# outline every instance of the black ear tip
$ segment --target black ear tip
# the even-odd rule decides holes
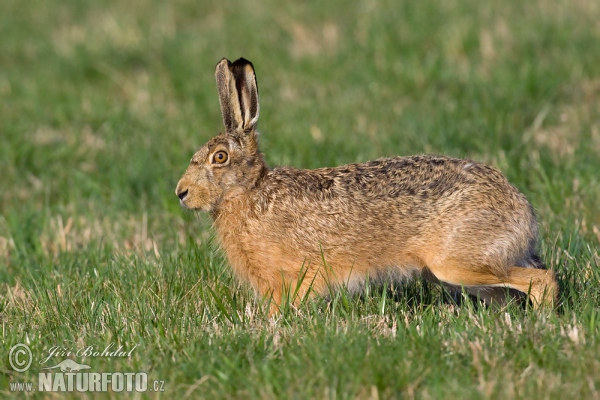
[[[253,63],[248,60],[242,57],[240,58],[239,58],[231,64],[233,65],[231,66],[243,66],[248,65],[253,68]]]

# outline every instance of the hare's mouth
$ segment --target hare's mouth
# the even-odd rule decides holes
[[[178,194],[180,206],[186,210],[207,211],[211,210],[210,204],[204,201],[196,195],[190,195],[187,190]]]

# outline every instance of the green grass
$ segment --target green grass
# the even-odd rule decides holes
[[[96,371],[148,372],[150,380],[164,380],[166,393],[145,393],[148,397],[261,398],[600,398],[600,30],[600,5],[592,0],[481,3],[477,1],[339,1],[285,4],[273,1],[174,2],[101,0],[93,2],[4,0],[0,17],[0,245],[1,395],[10,395],[9,382],[37,382],[40,361],[52,346],[101,348],[113,342],[134,350],[130,358],[76,358]],[[440,288],[417,281],[400,288],[371,288],[361,297],[351,297],[342,290],[328,303],[317,299],[270,321],[264,305],[234,279],[223,256],[215,249],[208,217],[181,211],[173,190],[194,151],[222,128],[213,73],[217,60],[244,56],[255,64],[261,96],[261,144],[268,163],[314,168],[395,155],[438,153],[484,161],[500,168],[536,207],[541,225],[541,257],[556,272],[563,289],[557,313],[539,313],[512,305],[503,311],[485,309],[467,300],[456,306]],[[8,351],[15,343],[29,343],[35,363],[27,373],[16,373],[8,364]]]

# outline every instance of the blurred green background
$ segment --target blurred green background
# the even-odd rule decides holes
[[[184,1],[2,1],[0,16],[0,308],[4,360],[12,343],[28,342],[39,357],[51,346],[112,343],[140,346],[129,360],[82,360],[107,370],[145,370],[166,381],[169,392],[196,397],[392,398],[396,397],[559,398],[598,398],[600,385],[600,346],[598,342],[600,207],[600,2],[591,0],[477,2],[473,0],[416,2],[380,0],[285,3],[268,0],[205,2]],[[260,141],[268,164],[312,168],[364,161],[384,156],[435,153],[472,158],[498,167],[532,201],[541,222],[541,257],[558,274],[563,290],[558,313],[548,316],[512,308],[496,312],[470,304],[456,307],[438,289],[419,282],[357,298],[341,293],[340,300],[292,311],[271,322],[247,288],[238,284],[212,241],[209,218],[181,211],[173,190],[194,151],[222,128],[213,67],[222,58],[246,57],[255,64],[261,98]],[[37,375],[16,374],[6,363],[0,377],[0,392],[9,393],[8,382],[32,380]]]

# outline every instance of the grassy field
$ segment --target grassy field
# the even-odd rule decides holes
[[[10,382],[37,382],[39,371],[68,357],[55,356],[40,366],[54,345],[74,351],[91,346],[98,350],[113,344],[131,352],[131,357],[70,357],[98,372],[147,372],[150,380],[164,381],[165,392],[147,392],[143,396],[164,398],[471,398],[600,399],[600,3],[594,0],[518,1],[336,1],[307,3],[227,0],[219,2],[116,0],[81,1],[3,0],[0,18],[0,283],[1,357],[0,396],[11,395]],[[536,312],[511,305],[505,310],[489,310],[468,300],[456,305],[440,288],[418,281],[402,287],[368,288],[363,296],[352,297],[341,291],[328,303],[317,300],[270,320],[263,305],[235,280],[223,256],[215,248],[208,216],[182,211],[173,190],[194,151],[222,128],[213,72],[218,59],[250,58],[256,68],[261,96],[261,145],[269,164],[313,168],[367,160],[384,156],[435,153],[471,158],[497,166],[535,204],[541,225],[540,255],[561,281],[561,303],[556,313]],[[34,359],[30,370],[17,374],[9,364],[9,348],[18,343],[29,344]]]

